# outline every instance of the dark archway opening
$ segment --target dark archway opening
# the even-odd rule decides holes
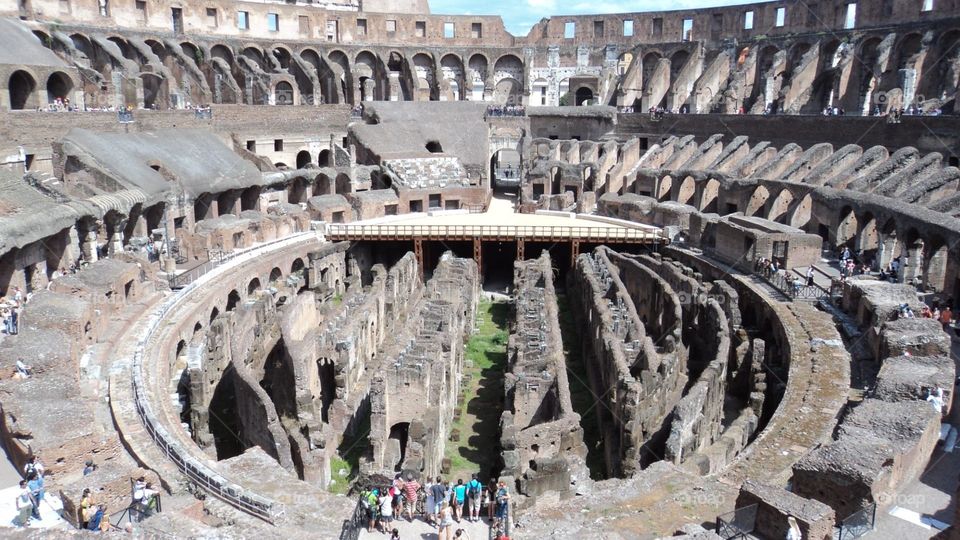
[[[229,294],[226,306],[226,311],[233,311],[240,302],[240,298],[239,294],[236,290],[232,290]]]
[[[8,86],[9,92],[11,110],[23,110],[27,107],[36,88],[36,84],[32,76],[24,71],[16,71],[10,77]]]
[[[296,381],[291,358],[287,351],[283,338],[272,349],[266,360],[263,377],[259,384],[264,391],[269,395],[279,417],[284,418],[296,418]]]
[[[401,471],[405,457],[405,453],[408,440],[410,423],[408,422],[402,422],[393,425],[390,430],[390,439],[398,441],[399,449],[399,459],[394,467],[394,471],[397,472]]]
[[[426,150],[431,153],[443,153],[443,149],[439,141],[429,141],[425,146]]]
[[[323,167],[328,167],[331,165],[330,160],[330,150],[324,150],[319,151],[318,162],[318,166]]]
[[[309,152],[304,150],[297,153],[296,162],[297,169],[301,169],[305,167],[312,162]]]
[[[591,89],[586,87],[582,87],[576,91],[575,98],[575,103],[577,106],[586,105],[591,105],[594,95]]]
[[[329,409],[336,397],[336,386],[335,367],[333,361],[322,357],[318,362],[318,376],[320,384],[321,396],[321,420],[325,423],[329,423]]]
[[[64,73],[56,72],[49,76],[47,83],[47,91],[48,103],[53,103],[57,98],[64,100],[68,98],[73,85],[69,78]]]

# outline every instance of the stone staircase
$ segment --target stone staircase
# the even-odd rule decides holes
[[[395,173],[405,186],[412,188],[443,188],[449,186],[468,186],[467,174],[459,159],[454,157],[432,157],[430,158],[418,158],[385,160],[384,163],[391,171]]]

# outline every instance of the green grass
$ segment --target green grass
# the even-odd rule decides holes
[[[353,436],[345,437],[338,448],[336,454],[332,457],[330,467],[331,475],[334,481],[328,488],[329,492],[344,494],[349,492],[351,482],[356,478],[359,472],[359,464],[360,458],[369,448],[370,414],[364,414],[361,423],[357,427]],[[341,469],[345,469],[348,473],[344,476],[338,475]]]
[[[478,307],[477,319],[479,330],[468,340],[465,350],[466,357],[472,365],[465,367],[465,372],[469,377],[458,398],[459,419],[453,423],[452,430],[459,430],[461,437],[459,441],[448,441],[445,452],[451,463],[449,478],[468,480],[471,473],[479,472],[483,480],[500,471],[499,422],[503,407],[503,379],[506,366],[508,334],[507,329],[510,307],[507,303],[483,300]]]
[[[589,382],[585,364],[582,355],[582,346],[580,340],[580,331],[577,327],[565,294],[558,294],[559,320],[568,374],[568,378],[573,408],[581,417],[580,423],[583,429],[584,441],[589,449],[586,461],[592,479],[597,480],[604,479],[606,475],[603,441],[595,409],[603,405],[594,406],[595,400],[593,393],[589,386]]]

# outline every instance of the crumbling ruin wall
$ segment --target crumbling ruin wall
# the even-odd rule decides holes
[[[736,503],[736,508],[746,508],[756,504],[753,534],[763,538],[785,538],[789,529],[788,517],[796,518],[803,538],[811,540],[833,540],[835,514],[832,508],[818,501],[804,498],[779,487],[763,484],[753,480],[742,483]]]
[[[667,306],[672,310],[657,328],[659,341],[655,343],[653,337],[647,334],[630,290],[621,279],[621,271],[607,256],[607,251],[599,249],[593,253],[580,255],[570,279],[571,299],[574,312],[589,339],[584,340],[584,356],[590,385],[598,395],[605,395],[606,407],[596,412],[605,437],[607,471],[610,476],[629,475],[643,465],[660,458],[667,435],[665,420],[679,399],[686,382],[686,351],[679,350],[679,324],[681,313],[678,297],[662,279],[634,264],[638,280],[643,273],[652,278],[650,288],[661,288],[658,292],[647,292],[645,298],[658,297],[657,304]],[[644,286],[637,280],[637,291]]]
[[[422,300],[408,308],[410,316],[385,342],[381,352],[383,367],[373,378],[370,391],[372,460],[361,463],[362,471],[370,473],[388,473],[398,470],[408,470],[428,476],[439,475],[445,445],[458,396],[463,363],[465,337],[472,331],[479,294],[479,270],[473,260],[457,258],[448,253],[443,255],[430,281],[425,285]]]
[[[525,496],[512,500],[518,509],[533,504],[538,497],[548,493],[563,498],[572,496],[577,482],[589,476],[584,462],[587,453],[579,417],[572,406],[559,320],[558,308],[549,253],[545,251],[538,259],[514,262],[514,288],[516,299],[516,314],[508,350],[508,369],[505,379],[505,408],[500,420],[502,456],[504,466],[500,479],[516,485],[516,493]]]
[[[860,279],[846,285],[841,305],[848,316],[860,323],[860,331],[875,339],[875,345],[871,350],[919,355],[883,358],[876,386],[869,398],[850,410],[841,424],[835,441],[812,452],[794,466],[794,492],[821,501],[835,509],[838,521],[871,504],[877,504],[877,511],[882,511],[895,500],[897,491],[920,475],[926,466],[939,438],[942,411],[922,401],[935,386],[940,385],[946,396],[953,396],[954,364],[941,346],[950,341],[937,322],[918,319],[897,319],[897,309],[901,304],[913,305],[920,302],[915,292],[906,291],[901,285]]]

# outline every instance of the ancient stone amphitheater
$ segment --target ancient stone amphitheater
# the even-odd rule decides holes
[[[90,488],[114,528],[145,538],[371,538],[358,493],[403,475],[504,481],[511,496],[504,521],[461,522],[473,538],[759,538],[958,538],[956,430],[953,409],[956,329],[948,313],[960,293],[960,119],[956,106],[960,69],[959,0],[782,1],[706,9],[543,18],[524,37],[509,34],[499,16],[432,15],[425,0],[223,1],[0,0],[0,309],[5,322],[0,348],[0,434],[9,462],[0,492],[0,529],[10,536],[18,476],[32,456],[46,465],[42,518],[21,535],[73,536],[84,523],[80,494]],[[146,508],[135,500],[137,477],[153,483],[159,503]],[[400,525],[402,538],[433,538],[418,518]]]

